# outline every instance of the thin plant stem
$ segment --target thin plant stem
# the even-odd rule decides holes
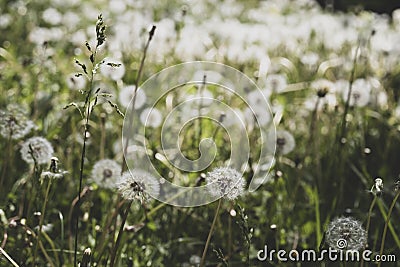
[[[94,73],[96,62],[96,57],[99,44],[97,43],[96,47],[92,55],[92,69],[87,93],[84,105],[84,107],[86,110],[86,115],[84,127],[83,140],[83,144],[80,162],[79,182],[78,195],[78,200],[76,206],[78,209],[81,201],[81,196],[83,176],[84,165],[86,153],[86,145],[87,141],[89,124],[89,120],[91,113],[92,107],[91,109],[90,102],[91,98],[93,89]],[[78,266],[77,265],[78,240],[79,230],[79,214],[77,214],[75,222],[75,233],[74,256],[74,267]]]
[[[8,138],[7,149],[7,153],[4,154],[4,159],[3,163],[1,176],[0,181],[0,189],[6,188],[3,186],[4,179],[7,172],[8,165],[8,161],[11,157],[12,149],[12,133],[11,131]]]
[[[105,114],[101,114],[101,124],[100,128],[101,132],[100,143],[100,159],[104,159],[105,155],[105,150],[106,136],[105,123],[106,119]]]
[[[52,180],[50,177],[48,180],[48,184],[46,190],[45,197],[40,216],[38,233],[36,237],[36,244],[34,252],[34,256],[32,264],[33,267],[35,266],[37,256],[38,248],[42,231],[43,222],[48,199],[48,196],[50,191]]]
[[[109,216],[106,222],[104,230],[99,240],[100,241],[96,243],[99,245],[96,245],[94,252],[95,252],[99,255],[99,259],[95,259],[95,261],[99,261],[108,242],[105,242],[106,241],[107,229],[110,229],[111,225],[116,217],[118,216],[118,212],[119,210],[125,202],[123,201],[119,201],[119,195],[118,197],[117,206],[111,216]],[[108,241],[108,237],[107,240]]]
[[[377,195],[375,194],[374,193],[374,197],[372,202],[371,203],[368,213],[367,221],[366,230],[367,234],[368,234],[370,226],[371,217],[372,215],[372,211],[375,205],[377,199]]]
[[[0,247],[0,254],[4,255],[5,258],[15,267],[19,267],[19,265],[10,257],[12,256],[9,256],[5,250],[4,251],[2,247]]]
[[[398,190],[397,193],[394,198],[389,209],[385,223],[381,241],[380,253],[379,254],[382,259],[382,257],[384,248],[386,237],[388,227],[390,220],[391,215],[397,201],[400,195],[400,190]],[[381,262],[383,261],[379,261],[378,266],[379,267],[381,266]]]
[[[118,234],[117,239],[113,247],[112,254],[111,253],[110,267],[113,267],[115,264],[116,257],[119,245],[122,237],[123,231],[127,218],[129,212],[132,204],[134,200],[130,200],[123,215],[122,222],[121,222]]]
[[[134,86],[134,95],[132,100],[132,104],[131,111],[133,113],[135,109],[135,105],[137,92],[139,88],[139,85],[144,67],[145,60],[147,53],[148,48],[153,37],[155,32],[156,27],[154,24],[149,32],[149,35],[146,43],[144,48],[142,57],[138,71],[135,81]],[[123,155],[126,155],[129,145],[129,138],[126,138],[126,140],[123,149]],[[128,121],[128,129],[130,130],[132,126],[133,122],[133,117],[131,116]],[[124,163],[124,161],[123,161],[122,165],[122,169],[121,173],[125,171],[127,167]]]
[[[229,213],[228,220],[228,257],[231,257],[232,255],[232,217]],[[232,205],[231,204],[230,210],[232,209]]]
[[[341,121],[340,128],[337,132],[335,147],[339,150],[335,152],[339,155],[335,159],[335,163],[338,163],[338,166],[335,164],[331,167],[338,168],[342,171],[342,160],[343,156],[341,155],[342,151],[341,147],[342,139],[345,139],[347,135],[347,128],[346,117],[349,112],[351,95],[352,93],[353,81],[354,83],[357,67],[357,61],[360,48],[361,44],[359,43],[355,51],[355,54],[353,60],[353,67],[350,76],[349,82],[348,93],[346,97],[345,107]],[[344,180],[340,178],[338,188],[339,188],[339,192],[335,197],[332,202],[332,206],[331,211],[336,210],[337,206],[341,204],[343,194],[344,186]],[[343,176],[340,173],[339,176]],[[331,172],[334,173],[336,172]]]
[[[321,243],[322,239],[321,226],[320,205],[320,201],[319,196],[318,189],[316,186],[314,193],[315,211],[316,226],[317,242],[317,248]]]
[[[397,246],[400,247],[400,240],[397,234],[393,225],[389,219],[388,223],[388,227]],[[385,206],[384,206],[382,201],[378,201],[377,204],[383,218],[384,218],[385,222],[388,216],[386,212],[386,210]]]
[[[209,233],[206,241],[202,256],[199,267],[202,267],[206,265],[204,265],[207,252],[214,229],[216,223],[220,208],[221,208],[222,200],[224,199],[220,198],[218,202],[218,204],[214,217]]]
[[[375,194],[374,193],[374,197],[370,205],[368,213],[366,229],[367,236],[369,236],[370,223],[373,209],[375,205],[377,199],[377,195]],[[364,259],[363,257],[361,258],[360,267],[362,267],[364,266]]]

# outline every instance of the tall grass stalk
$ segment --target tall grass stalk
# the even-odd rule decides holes
[[[139,88],[139,84],[141,80],[142,74],[147,53],[151,40],[152,40],[155,33],[156,27],[154,24],[149,32],[149,35],[143,51],[142,58],[140,64],[135,81],[134,86],[134,95],[133,95],[131,111],[133,113],[135,109],[135,105],[137,92]],[[123,149],[123,155],[126,155],[129,145],[129,138],[126,138],[126,140]],[[131,117],[128,121],[128,129],[130,130],[132,126],[133,122],[133,117]],[[121,174],[122,173],[126,170],[127,166],[126,166],[123,161],[122,168]]]
[[[373,209],[376,203],[377,199],[377,195],[375,194],[374,193],[374,197],[370,205],[367,218],[366,231],[368,237],[369,235],[370,223]],[[363,267],[364,265],[364,260],[363,256],[360,263],[360,267]]]
[[[215,226],[217,219],[221,206],[223,199],[224,198],[220,198],[218,202],[218,204],[217,208],[215,212],[214,218],[210,229],[208,235],[203,252],[199,267],[203,267],[205,263],[205,260],[207,252],[211,239]]]
[[[2,169],[0,180],[0,194],[1,192],[2,194],[1,189],[6,189],[6,186],[3,187],[3,184],[5,176],[7,172],[9,162],[8,162],[11,157],[12,159],[12,133],[11,131],[8,138],[7,147],[7,153],[4,154]],[[6,195],[6,192],[4,192],[4,195]]]
[[[97,41],[96,46],[93,53],[88,43],[86,43],[86,46],[91,53],[90,60],[92,64],[92,68],[90,72],[89,79],[89,83],[84,104],[83,109],[86,110],[85,115],[85,119],[83,137],[83,144],[80,162],[79,181],[79,186],[77,196],[78,200],[76,206],[76,207],[80,207],[83,176],[84,165],[86,153],[86,147],[88,135],[89,122],[90,116],[96,103],[93,103],[93,106],[90,105],[91,103],[93,92],[93,83],[95,75],[98,65],[96,62],[96,57],[98,49],[105,41],[105,26],[103,22],[102,15],[99,15],[96,23],[96,27]],[[75,226],[75,234],[74,257],[74,266],[76,267],[77,265],[78,238],[79,234],[79,213],[76,217]],[[88,75],[85,65],[78,62],[75,62],[80,66],[81,66],[86,75]],[[98,99],[96,97],[95,101]]]
[[[48,182],[46,190],[45,197],[41,212],[40,216],[38,233],[36,237],[36,243],[35,247],[33,260],[32,265],[32,267],[34,267],[36,262],[37,255],[40,239],[42,231],[43,222],[48,200],[48,196],[50,191],[52,180],[52,178],[47,178]]]
[[[392,202],[387,215],[383,232],[381,241],[380,252],[379,254],[382,259],[382,257],[385,244],[386,237],[388,226],[390,222],[391,215],[397,201],[400,195],[400,190],[397,190],[397,192]],[[379,267],[381,266],[382,261],[379,261],[378,266]]]
[[[122,222],[121,222],[118,234],[117,239],[113,247],[111,255],[110,263],[110,267],[114,267],[116,259],[117,259],[117,253],[119,246],[123,233],[124,228],[127,218],[128,215],[133,202],[133,200],[130,200],[125,210],[123,215]]]

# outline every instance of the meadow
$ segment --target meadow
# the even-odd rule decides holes
[[[164,1],[102,0],[80,1],[75,0],[13,1],[0,0],[0,266],[154,266],[158,267],[253,266],[400,266],[400,8],[389,14],[378,14],[360,9],[352,12],[333,11],[311,0],[288,0],[246,1],[240,0]],[[340,253],[369,250],[371,261],[364,259],[353,261],[323,259],[315,261],[288,258],[289,251],[321,250],[334,249]],[[262,260],[259,253],[267,246],[268,250],[287,251],[286,260],[277,256]]]

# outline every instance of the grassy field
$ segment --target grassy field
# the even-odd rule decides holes
[[[390,17],[369,12],[345,13],[324,10],[314,1],[269,0],[265,1],[216,0],[186,1],[75,0],[13,1],[0,0],[0,257],[0,266],[157,266],[400,266],[400,64],[400,10],[395,10]],[[315,250],[317,254],[330,248],[342,254],[349,250],[370,251],[370,260],[382,258],[383,262],[332,260],[327,257],[313,262],[296,258],[305,251]],[[287,251],[284,257],[277,255],[278,250]],[[178,186],[189,189],[178,194]]]

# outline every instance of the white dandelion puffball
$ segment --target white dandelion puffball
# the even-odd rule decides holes
[[[353,82],[350,96],[349,105],[352,106],[364,107],[365,106],[369,103],[371,91],[371,84],[365,79],[358,79]],[[347,101],[349,91],[349,87],[348,87],[344,89],[343,93],[343,97],[344,101]]]
[[[285,130],[278,130],[276,133],[275,146],[276,144],[276,153],[280,155],[285,155],[291,152],[295,147],[295,140],[292,134]]]
[[[25,136],[31,132],[31,130],[35,128],[35,124],[30,120],[26,116],[26,112],[19,106],[15,104],[11,104],[7,106],[7,110],[0,110],[0,133],[4,138],[19,139]]]
[[[124,75],[125,73],[125,67],[122,61],[115,59],[109,58],[105,58],[103,63],[100,67],[100,71],[104,76],[113,80],[116,81],[120,80]],[[116,65],[112,66],[114,65],[112,64],[118,64]]]
[[[331,221],[326,232],[326,242],[330,247],[334,249],[347,250],[359,250],[364,249],[367,243],[367,234],[363,227],[361,223],[355,219],[351,217],[339,217]]]
[[[20,152],[21,152],[21,156],[23,160],[30,164],[34,163],[34,159],[31,157],[33,156],[38,164],[47,164],[50,160],[54,152],[54,150],[52,146],[49,141],[42,137],[32,137],[25,141],[22,145]]]
[[[66,79],[66,83],[68,87],[69,88],[75,90],[82,90],[85,88],[87,81],[86,77],[82,75],[81,75],[77,77],[75,73],[72,73],[68,75]]]
[[[137,169],[132,169],[134,170],[127,171],[123,173],[118,184],[118,190],[124,199],[133,200],[137,199],[140,200],[146,200],[148,195],[155,197],[159,195],[160,189],[160,185],[157,179],[147,172],[143,170]]]
[[[116,161],[109,159],[104,159],[96,162],[93,167],[91,174],[91,180],[101,187],[110,189],[115,188],[119,179],[121,175],[121,167]]]
[[[140,120],[142,123],[143,124],[150,127],[156,128],[160,126],[162,122],[162,115],[160,111],[156,108],[147,108],[143,110],[140,116]]]
[[[120,104],[126,108],[134,97],[135,87],[134,85],[129,85],[122,88],[119,94],[119,100]],[[139,87],[136,93],[135,103],[134,107],[135,109],[139,109],[145,104],[146,100],[146,95],[144,91],[139,88],[141,87]]]
[[[55,9],[53,8],[48,8],[43,12],[42,17],[45,22],[50,24],[53,25],[57,25],[61,23],[62,19],[62,14]]]
[[[210,194],[214,197],[223,197],[229,200],[234,200],[240,196],[244,194],[246,182],[241,173],[229,167],[219,167],[210,172],[207,173],[206,178],[207,187]]]
[[[287,86],[287,80],[285,76],[281,74],[271,74],[269,75],[268,75],[265,82],[267,90],[275,93],[279,93],[283,91]]]

